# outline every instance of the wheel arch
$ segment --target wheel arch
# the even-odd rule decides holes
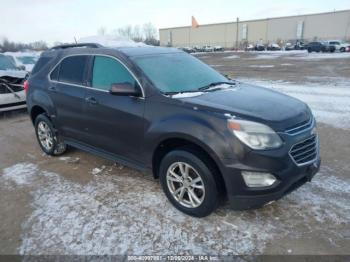
[[[170,152],[177,149],[181,149],[187,151],[191,153],[199,153],[201,158],[206,161],[210,162],[211,167],[213,167],[216,174],[216,178],[219,183],[219,186],[223,189],[223,193],[226,193],[226,189],[223,176],[223,172],[220,167],[218,163],[219,159],[217,155],[208,147],[199,141],[194,138],[186,137],[181,137],[177,136],[175,137],[168,137],[159,142],[155,148],[152,155],[152,171],[154,178],[159,178],[159,167],[162,160],[165,155]]]
[[[30,117],[33,124],[35,123],[35,118],[36,120],[37,116],[44,113],[49,117],[47,110],[41,106],[37,105],[36,105],[32,107],[30,111]]]

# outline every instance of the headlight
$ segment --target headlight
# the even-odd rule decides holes
[[[229,119],[228,122],[228,127],[234,134],[239,140],[248,146],[253,149],[260,150],[277,148],[282,145],[282,141],[278,134],[269,127],[263,124],[255,122],[243,120]]]

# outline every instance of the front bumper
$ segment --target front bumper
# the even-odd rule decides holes
[[[256,151],[253,150],[247,151],[240,149],[241,154],[236,153],[237,157],[234,161],[226,159],[223,163],[222,172],[225,184],[228,199],[233,209],[242,210],[258,208],[268,203],[279,199],[298,188],[307,182],[311,181],[314,176],[319,170],[321,162],[319,151],[319,141],[314,129],[315,123],[311,124],[306,131],[298,132],[294,134],[280,133],[281,138],[284,142],[284,146],[276,150]],[[253,188],[247,186],[241,174],[242,170],[254,172],[264,172],[273,174],[278,179],[275,183],[268,187],[263,187]],[[311,137],[315,137],[315,146],[316,156],[311,160],[301,164],[296,163],[292,155],[290,154],[291,148],[301,143],[310,139]]]
[[[321,161],[319,157],[316,161],[302,167],[295,166],[277,173],[273,173],[279,180],[276,184],[265,188],[249,188],[237,178],[242,175],[240,175],[241,170],[233,169],[231,171],[230,179],[225,175],[226,188],[228,188],[228,199],[231,207],[236,210],[244,210],[258,208],[263,206],[271,201],[275,201],[295,190],[307,182],[311,181],[315,174],[319,171]],[[241,186],[238,190],[239,185]]]
[[[17,92],[14,93],[18,96],[16,96],[12,93],[10,93],[0,94],[0,112],[5,111],[13,110],[23,108],[27,107],[26,106],[26,95],[24,90]]]

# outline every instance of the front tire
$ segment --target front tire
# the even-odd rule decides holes
[[[42,115],[37,116],[35,120],[35,130],[37,139],[39,144],[41,148],[46,154],[50,155],[55,156],[63,154],[66,150],[66,145],[59,137],[52,124],[50,120],[45,114],[40,114]]]
[[[220,197],[219,196],[218,184],[214,176],[215,169],[210,166],[210,164],[201,157],[199,153],[182,150],[177,150],[169,152],[162,160],[159,169],[160,180],[163,190],[171,203],[179,210],[189,215],[196,217],[204,217],[212,213],[218,206]]]

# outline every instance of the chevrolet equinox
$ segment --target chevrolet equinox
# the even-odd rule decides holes
[[[192,216],[203,217],[214,211],[223,200],[228,200],[233,209],[241,210],[261,207],[284,196],[312,179],[320,168],[319,144],[314,116],[306,104],[294,98],[268,89],[231,80],[216,71],[193,56],[177,49],[158,47],[135,47],[109,48],[93,43],[57,46],[43,53],[25,84],[29,114],[34,125],[39,146],[47,155],[59,155],[65,152],[67,145],[90,152],[142,171],[147,171],[160,180],[161,185],[168,199],[177,209]]]

